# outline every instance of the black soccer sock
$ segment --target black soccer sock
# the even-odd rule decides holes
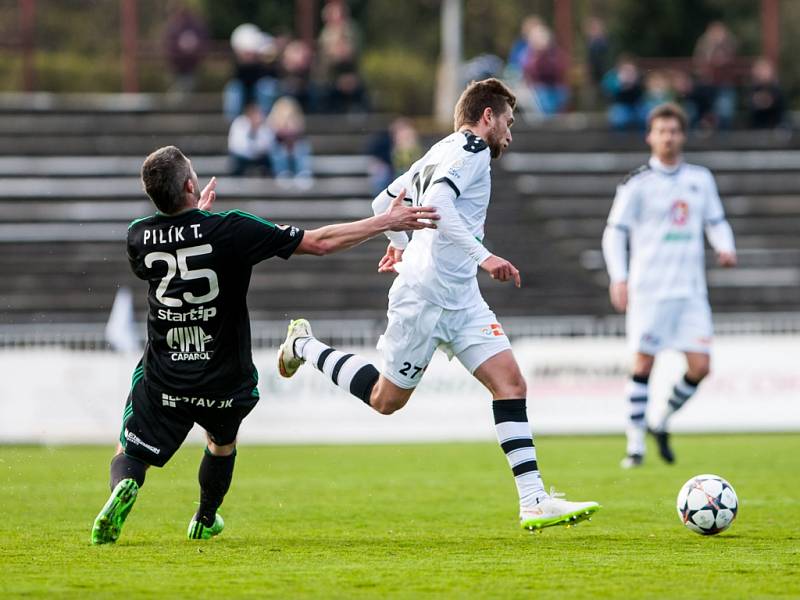
[[[209,527],[213,526],[217,510],[222,503],[231,483],[236,455],[236,450],[229,456],[215,456],[206,448],[199,468],[198,479],[200,486],[200,504],[196,517],[204,526]]]
[[[372,390],[380,375],[379,371],[371,364],[357,355],[343,353],[328,346],[314,338],[302,339],[302,348],[299,340],[296,347],[299,354],[332,381],[336,385],[370,405],[370,398]]]
[[[122,453],[114,456],[111,462],[110,469],[110,486],[112,491],[121,480],[130,478],[135,480],[139,487],[143,487],[147,466],[147,464],[137,459]]]

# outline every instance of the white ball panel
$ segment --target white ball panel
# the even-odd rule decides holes
[[[721,497],[721,503],[724,507],[731,508],[736,508],[738,504],[738,501],[735,493],[732,488],[728,487],[723,490]]]
[[[717,527],[721,530],[727,529],[733,521],[735,515],[731,510],[723,509],[718,511],[715,522]]]
[[[684,523],[687,528],[694,532],[699,534],[703,534],[704,532],[701,528],[696,525],[695,525],[691,520]]]
[[[697,511],[691,518],[691,520],[702,529],[709,529],[713,527],[715,523],[714,512],[709,509]]]
[[[707,496],[702,489],[694,488],[689,493],[687,499],[687,503],[688,507],[692,510],[698,510],[702,508],[707,504],[708,500]]]
[[[714,498],[718,497],[722,492],[722,482],[718,479],[707,479],[703,481],[702,486],[705,491],[709,495]]]

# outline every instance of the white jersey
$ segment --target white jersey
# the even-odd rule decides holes
[[[426,205],[426,196],[436,183],[449,185],[456,194],[455,207],[468,230],[479,241],[483,241],[485,220],[491,192],[490,161],[490,150],[482,139],[467,131],[453,133],[432,146],[428,152],[387,188],[389,195],[395,198],[404,188],[408,200],[419,206]],[[480,295],[476,276],[478,265],[476,261],[434,229],[416,230],[397,267],[400,277],[423,298],[446,309],[460,309],[472,305]]]
[[[619,185],[608,219],[608,226],[621,229],[628,233],[630,248],[630,269],[628,284],[631,297],[655,300],[701,296],[707,296],[704,253],[704,228],[725,222],[724,212],[713,176],[707,168],[685,163],[672,167],[665,166],[653,157],[648,164],[637,169]]]

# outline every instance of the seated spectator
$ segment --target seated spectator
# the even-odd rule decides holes
[[[267,124],[275,137],[271,152],[273,171],[282,186],[293,181],[299,189],[308,189],[313,184],[311,166],[311,149],[310,144],[306,137],[304,115],[297,100],[289,96],[284,96],[276,100],[267,119]]]
[[[174,76],[174,80],[169,92],[179,95],[185,95],[195,90],[195,74],[207,51],[209,35],[205,22],[197,15],[185,6],[180,6],[169,18],[164,36],[164,43],[167,59]]]
[[[542,26],[531,31],[529,42],[529,58],[524,65],[524,79],[532,90],[534,98],[541,113],[546,116],[561,112],[565,109],[569,96],[568,89],[566,85],[567,67],[566,59],[562,51],[556,44],[551,32],[547,27]]]
[[[234,76],[226,85],[223,91],[223,108],[225,116],[231,121],[241,114],[249,103],[256,102],[265,114],[269,112],[278,93],[278,79],[276,46],[272,37],[263,32],[254,25],[247,23],[237,26],[231,36],[231,44],[235,57]]]
[[[646,114],[644,110],[643,101],[644,92],[638,67],[630,57],[622,56],[618,60],[616,66],[603,77],[602,84],[603,90],[611,102],[608,112],[609,124],[616,130],[643,129],[645,122]]]
[[[652,109],[661,104],[675,101],[675,96],[670,79],[665,72],[656,70],[648,73],[645,79],[643,102],[643,111],[645,115],[650,113]]]
[[[749,116],[749,125],[754,128],[776,128],[785,124],[785,99],[783,91],[779,83],[776,70],[772,62],[766,58],[760,58],[753,65],[751,71],[751,81],[747,93],[747,105]]]
[[[324,8],[322,14],[324,24],[318,40],[318,67],[322,84],[325,90],[325,109],[332,113],[363,112],[368,108],[366,91],[358,69],[358,42],[356,30],[349,16],[347,5],[343,2],[329,1]]]
[[[313,51],[305,41],[298,39],[293,39],[286,44],[280,59],[280,85],[281,95],[293,96],[300,104],[304,112],[317,112],[319,100],[317,91],[312,79]]]
[[[714,90],[714,112],[716,120],[715,124],[722,128],[730,127],[735,113],[736,103],[735,76],[735,65],[737,49],[737,41],[725,24],[719,21],[714,21],[709,24],[706,30],[697,41],[693,55],[694,66],[701,78],[704,85],[708,85]]]
[[[398,176],[409,169],[412,165],[422,154],[418,134],[413,124],[409,119],[400,117],[394,120],[388,130],[378,133],[371,139],[368,149],[370,160],[369,170],[370,180],[373,196],[377,196],[381,192]]]
[[[274,141],[274,135],[267,125],[264,115],[258,103],[249,103],[245,109],[244,113],[235,118],[230,127],[228,137],[228,151],[231,164],[231,175],[236,176],[241,176],[254,169],[263,175],[269,175],[271,171],[271,163],[270,156]]]

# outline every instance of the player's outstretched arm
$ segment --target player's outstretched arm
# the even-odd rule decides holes
[[[405,193],[401,192],[392,202],[387,210],[381,214],[365,219],[349,223],[329,225],[313,230],[306,231],[300,244],[294,254],[306,254],[323,255],[348,249],[386,231],[400,231],[436,228],[436,224],[431,222],[440,219],[434,207],[416,206],[409,207],[403,204]]]

